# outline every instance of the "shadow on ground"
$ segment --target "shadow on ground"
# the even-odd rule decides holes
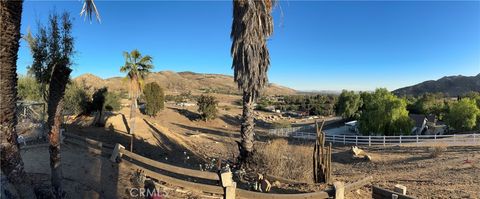
[[[168,108],[173,110],[189,119],[190,121],[194,121],[202,119],[201,118],[199,114],[186,109],[182,109],[169,107]]]

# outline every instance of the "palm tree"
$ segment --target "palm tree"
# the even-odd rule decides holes
[[[16,109],[17,92],[16,88],[17,84],[16,63],[19,45],[21,20],[23,5],[23,0],[9,1],[2,1],[0,3],[0,27],[1,25],[0,38],[0,116],[1,164],[2,173],[6,175],[8,179],[15,187],[22,198],[35,198],[30,179],[26,175],[16,140],[17,136],[15,128],[17,124]],[[94,10],[98,20],[100,19],[93,0],[85,0],[85,4],[92,5],[94,9],[86,9],[84,5],[85,14],[91,16]]]
[[[17,76],[16,69],[17,53],[19,48],[20,30],[22,6],[23,1],[0,1],[0,27],[1,25],[0,38],[0,117],[1,163],[1,171],[15,187],[22,198],[30,198],[35,197],[30,179],[28,178],[24,169],[24,164],[21,158],[19,148],[17,142],[17,134],[15,128],[17,124],[16,108],[17,92]]]
[[[271,15],[273,1],[270,0],[233,0],[233,18],[231,34],[232,43],[231,50],[231,54],[233,58],[232,67],[234,71],[234,79],[243,95],[243,109],[241,129],[241,143],[239,143],[240,154],[239,159],[243,165],[247,165],[250,161],[253,151],[254,139],[254,117],[253,113],[254,109],[253,105],[262,90],[268,83],[267,71],[270,64],[269,53],[267,46],[267,40],[273,32],[273,19]]]
[[[138,50],[134,50],[129,53],[125,52],[123,53],[125,60],[124,66],[121,66],[120,71],[123,73],[127,73],[127,78],[129,79],[130,83],[131,110],[130,113],[130,134],[132,134],[130,146],[130,150],[133,151],[133,139],[135,127],[135,110],[137,107],[137,100],[141,91],[143,81],[146,76],[154,67],[152,63],[153,58],[147,55],[143,57]]]

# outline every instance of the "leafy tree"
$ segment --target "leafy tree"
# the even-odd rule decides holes
[[[480,109],[480,92],[476,92],[472,91],[473,92],[470,92],[466,94],[465,95],[464,97],[472,99],[476,101],[476,104],[479,109]]]
[[[200,114],[202,119],[203,119],[206,121],[213,119],[215,119],[217,116],[217,110],[218,102],[214,96],[204,95],[202,95],[197,98],[198,111]]]
[[[361,93],[362,100],[363,102],[362,113],[359,120],[359,126],[360,132],[365,135],[369,135],[372,133],[386,135],[396,135],[401,134],[406,135],[410,134],[413,127],[413,121],[409,117],[406,108],[406,101],[397,97],[385,89],[376,89],[375,93],[369,93],[365,92]]]
[[[237,84],[243,95],[243,110],[241,128],[241,143],[239,143],[240,156],[239,157],[240,163],[247,166],[252,157],[254,141],[254,104],[262,89],[267,85],[268,81],[267,72],[270,65],[270,61],[269,52],[267,46],[267,40],[273,32],[273,20],[272,13],[273,1],[269,0],[263,1],[233,1],[233,18],[231,34],[232,43],[231,50],[231,54],[233,58],[232,67],[234,71],[234,80]]]
[[[50,154],[50,160],[52,180],[52,191],[55,197],[60,198],[64,194],[61,181],[63,176],[60,161],[60,127],[62,123],[62,114],[63,110],[65,89],[68,82],[71,71],[72,59],[74,52],[74,40],[71,34],[72,24],[69,14],[66,12],[60,16],[55,13],[51,14],[49,18],[49,25],[48,30],[44,25],[39,25],[38,34],[34,37],[28,33],[27,40],[30,46],[33,57],[33,63],[30,69],[42,86],[44,99],[48,102],[47,109],[48,116],[47,125],[49,130]]]
[[[146,107],[145,111],[147,115],[151,116],[155,116],[156,115],[158,111],[162,110],[164,107],[164,94],[163,90],[157,83],[153,82],[145,85],[144,91],[144,94],[146,102]]]
[[[76,83],[75,82],[71,82],[67,87],[65,92],[64,103],[64,111],[69,113],[76,114],[81,114],[87,112],[88,106],[90,102],[89,95],[85,89]]]
[[[360,114],[359,114],[358,110],[362,105],[362,100],[359,94],[357,94],[353,91],[349,91],[343,90],[338,99],[337,105],[336,108],[337,114],[342,116],[344,118],[358,118]]]
[[[464,98],[459,101],[450,105],[449,110],[446,116],[446,121],[448,125],[458,130],[472,130],[477,124],[477,117],[480,117],[480,110],[476,105],[476,101],[468,98]]]
[[[17,85],[16,63],[18,56],[21,23],[23,4],[22,0],[16,1],[0,1],[0,8],[1,39],[0,46],[1,51],[0,62],[1,67],[0,74],[1,78],[0,85],[0,105],[0,130],[0,134],[2,145],[0,153],[2,154],[1,159],[1,170],[7,177],[8,181],[14,185],[18,192],[21,198],[35,198],[30,178],[26,175],[16,140],[17,135],[15,128],[17,121],[16,115]],[[82,14],[91,15],[94,10],[99,20],[99,15],[93,0],[85,0]],[[55,184],[53,182],[55,178],[58,183],[58,176],[53,173],[52,184],[55,188],[54,193],[57,197],[61,197]],[[54,165],[59,167],[59,164]],[[57,171],[52,169],[52,172]]]
[[[129,79],[130,83],[131,110],[130,113],[130,134],[134,134],[135,126],[135,110],[138,106],[137,105],[137,100],[141,92],[143,81],[147,74],[150,73],[154,66],[152,65],[153,58],[147,55],[143,57],[138,50],[134,50],[130,52],[125,52],[123,53],[125,60],[125,64],[120,68],[120,72],[127,73],[127,78]]]
[[[426,93],[415,102],[414,106],[415,112],[426,115],[433,114],[439,117],[445,112],[445,108],[444,97],[442,94],[438,93],[439,94]]]
[[[43,101],[43,99],[40,93],[41,87],[40,89],[40,85],[37,82],[34,77],[30,76],[26,75],[28,76],[20,76],[18,80],[18,84],[17,88],[18,92],[18,97],[23,100],[34,101]]]

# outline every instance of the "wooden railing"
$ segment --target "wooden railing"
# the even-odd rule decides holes
[[[105,151],[110,151],[106,154],[119,157],[123,160],[120,164],[125,164],[135,169],[140,169],[144,171],[146,176],[161,181],[177,186],[192,190],[198,190],[207,193],[222,195],[224,195],[225,191],[224,188],[219,185],[220,178],[218,174],[213,172],[207,172],[180,167],[156,161],[126,150],[118,144],[115,146],[79,136],[71,134],[65,134],[66,137],[65,142],[74,144],[82,147],[92,152],[105,154]],[[266,199],[295,199],[318,198],[316,199],[330,198],[335,194],[335,190],[325,191],[320,191],[308,193],[288,194],[263,193],[250,191],[236,188],[236,198],[251,198],[255,199],[259,198]],[[356,190],[371,182],[372,177],[368,177],[357,182],[345,185],[345,192]],[[211,181],[212,183],[208,184],[193,182],[187,180],[181,179],[155,171],[155,169],[165,171],[180,176],[184,176]],[[149,168],[147,168],[141,165],[148,165]],[[115,160],[117,158],[111,158]]]
[[[120,149],[119,152],[124,160],[132,159],[160,170],[167,171],[179,175],[189,176],[195,178],[218,181],[220,180],[219,176],[217,173],[194,170],[162,163],[136,154],[124,149]],[[178,186],[194,190],[199,190],[210,193],[219,194],[223,194],[224,192],[223,187],[187,181],[155,172],[147,168],[135,164],[132,162],[127,163],[144,170],[147,176]],[[290,198],[294,199],[303,198],[329,198],[329,193],[322,191],[318,192],[295,194],[282,194],[264,193],[248,191],[248,190],[237,189],[236,191],[237,197],[242,198]]]
[[[372,186],[372,198],[376,199],[393,198],[393,195],[395,195],[397,199],[416,199],[416,197],[405,195],[392,191],[376,186]]]

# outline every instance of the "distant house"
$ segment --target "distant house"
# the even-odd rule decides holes
[[[358,122],[357,120],[353,120],[353,121],[346,122],[344,123],[345,127],[345,129],[347,129],[349,131],[354,132],[358,134],[359,133],[358,126]]]
[[[414,122],[414,126],[412,130],[412,135],[421,135],[425,130],[426,132],[427,119],[428,118],[424,116],[426,115],[420,114],[409,114],[410,120],[411,118]]]
[[[412,130],[412,135],[432,135],[436,134],[439,135],[444,134],[447,130],[447,126],[437,121],[437,118],[433,114],[426,116],[422,114],[410,114],[409,116],[414,122],[414,126]]]

